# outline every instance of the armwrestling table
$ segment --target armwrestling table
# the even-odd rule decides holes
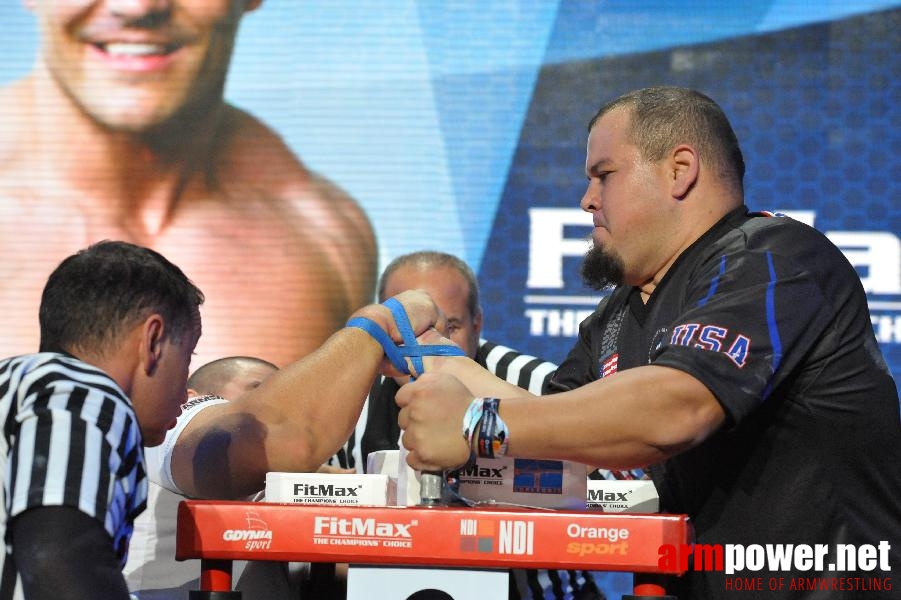
[[[660,547],[691,543],[692,531],[687,515],[634,514],[498,508],[438,507],[375,507],[223,501],[184,500],[178,507],[176,560],[201,559],[200,592],[226,592],[232,590],[232,560],[258,560],[291,562],[413,565],[443,567],[571,569],[678,575],[683,573],[660,563]],[[634,596],[666,596],[659,582],[647,583],[637,576]]]

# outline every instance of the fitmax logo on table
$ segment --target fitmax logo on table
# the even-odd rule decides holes
[[[343,518],[320,516],[316,516],[314,523],[314,535],[351,536],[391,538],[403,538],[408,539],[412,537],[410,529],[418,523],[418,521],[405,523],[378,521],[374,518]]]
[[[418,526],[419,522],[416,518],[408,522],[384,521],[373,518],[342,518],[331,516],[316,516],[314,520],[313,535],[313,543],[317,545],[325,545],[371,547],[413,548],[413,535],[412,528]]]

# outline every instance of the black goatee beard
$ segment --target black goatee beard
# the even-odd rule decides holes
[[[591,248],[585,254],[580,270],[581,279],[585,285],[596,290],[602,290],[622,285],[624,281],[624,265],[622,260],[619,256],[605,251],[602,247],[592,244]]]

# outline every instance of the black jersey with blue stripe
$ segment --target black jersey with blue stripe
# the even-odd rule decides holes
[[[728,544],[876,544],[881,540],[901,540],[901,522],[896,513],[901,490],[901,427],[897,389],[877,346],[860,277],[842,253],[820,231],[789,218],[748,212],[742,207],[726,216],[676,260],[645,304],[635,288],[619,287],[582,323],[578,342],[559,369],[551,387],[570,389],[625,369],[651,364],[679,369],[700,380],[716,397],[728,414],[724,428],[705,442],[650,469],[666,511],[691,515],[698,542]],[[692,573],[690,579],[708,579],[690,592],[692,598],[714,597],[725,588],[721,573]],[[892,566],[901,568],[901,543],[892,548]]]

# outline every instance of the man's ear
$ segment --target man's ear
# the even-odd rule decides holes
[[[671,157],[671,171],[672,183],[671,196],[680,200],[684,199],[697,182],[700,166],[699,158],[695,149],[690,146],[682,144],[676,147],[673,151]]]
[[[142,328],[142,335],[141,358],[145,374],[149,376],[154,374],[161,358],[164,334],[164,319],[158,314],[152,314],[144,322]]]

